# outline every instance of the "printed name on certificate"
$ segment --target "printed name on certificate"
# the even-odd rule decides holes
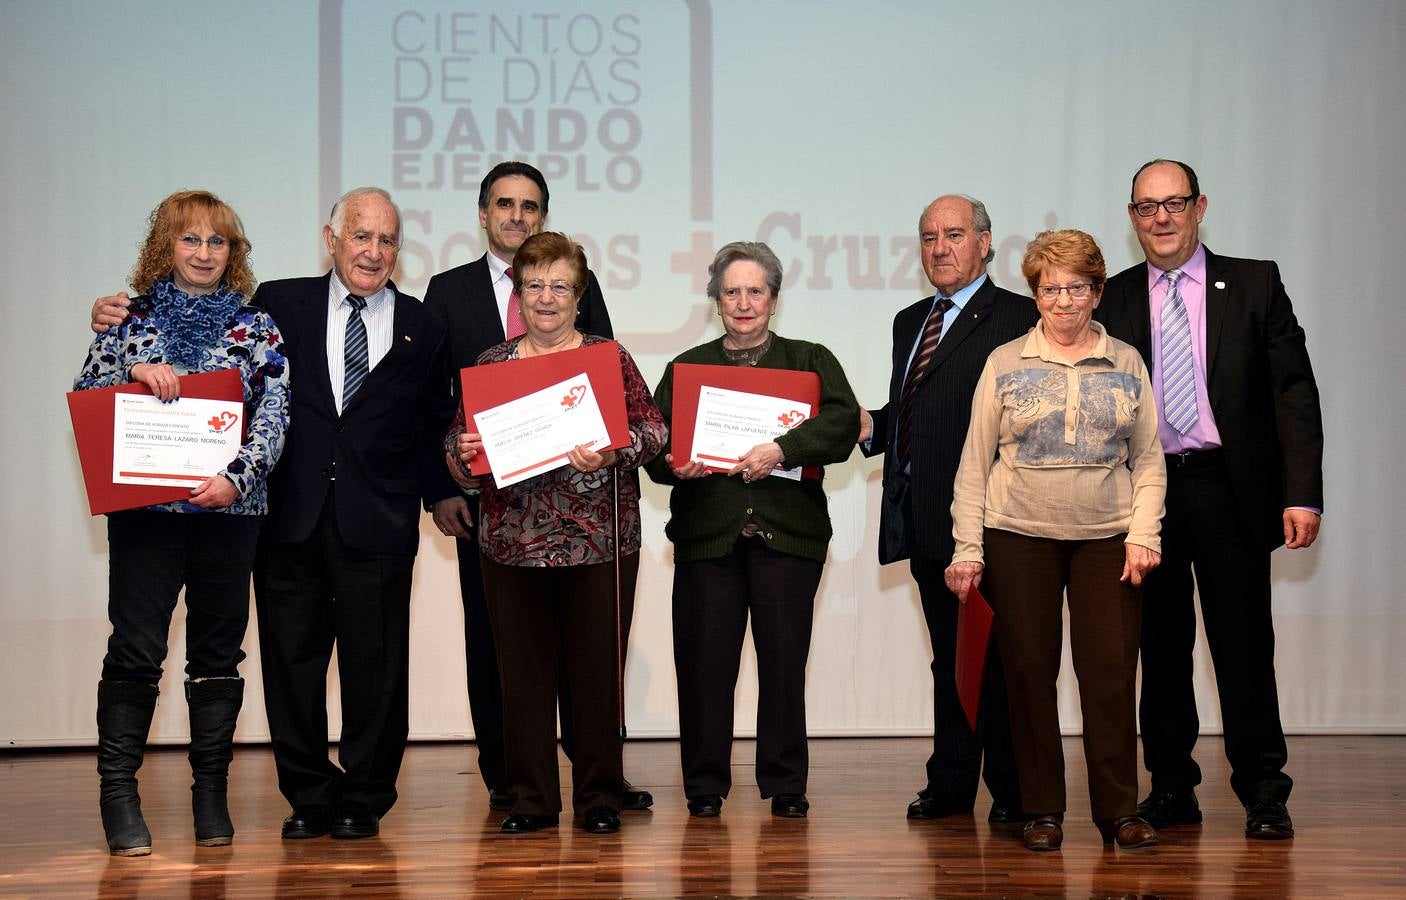
[[[224,469],[238,454],[242,439],[243,403],[186,397],[167,404],[150,395],[116,393],[114,397],[113,483],[162,486],[183,485],[195,486]]]

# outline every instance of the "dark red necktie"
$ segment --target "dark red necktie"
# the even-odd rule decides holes
[[[933,356],[941,338],[945,313],[954,305],[950,298],[940,298],[935,304],[925,324],[922,336],[908,371],[900,397],[898,412],[897,434],[898,470],[903,471],[907,468],[911,458],[911,422],[916,391],[929,370]]]

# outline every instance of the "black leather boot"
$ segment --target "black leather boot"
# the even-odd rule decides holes
[[[234,832],[227,805],[227,786],[228,770],[232,757],[232,741],[238,714],[242,705],[244,682],[240,677],[222,677],[187,681],[185,686],[189,712],[191,736],[189,758],[193,774],[192,801],[196,842],[200,846],[222,846],[232,843]]]
[[[140,768],[159,689],[154,685],[135,682],[100,681],[98,688],[97,722],[98,728],[98,771],[101,777],[100,806],[105,835],[111,854],[115,856],[145,856],[151,853],[151,836],[142,815],[137,787],[136,772]]]

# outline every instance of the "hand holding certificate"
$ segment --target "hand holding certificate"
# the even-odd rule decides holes
[[[689,460],[702,463],[715,471],[730,471],[758,444],[769,442],[811,416],[811,404],[764,394],[743,392],[704,385],[700,391]],[[801,468],[782,469],[778,466],[768,474],[795,480],[801,479]]]
[[[493,472],[496,485],[502,488],[569,463],[568,453],[576,447],[606,449],[610,440],[589,375],[584,372],[519,398],[475,414],[472,420],[481,437],[485,452],[495,463]]]
[[[463,390],[465,419],[469,432],[478,431],[484,448],[470,463],[473,475],[493,473],[496,486],[504,487],[571,463],[576,446],[598,454],[630,444],[618,343],[602,342],[572,350],[463,369],[460,374]]]
[[[756,446],[770,442],[813,416],[819,407],[820,383],[817,373],[790,370],[677,363],[674,367],[673,439],[671,451],[677,467],[689,462],[698,462],[715,472],[730,473]],[[805,477],[819,477],[819,468],[810,466],[785,469],[778,467],[766,473],[747,473],[743,478],[768,474],[795,480]]]
[[[223,370],[179,377],[179,402],[164,404],[143,384],[130,384],[68,393],[68,401],[92,515],[186,499],[205,506],[191,492],[237,457],[243,440],[244,411],[241,376],[238,369]]]

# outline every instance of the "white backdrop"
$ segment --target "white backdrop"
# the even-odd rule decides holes
[[[527,158],[549,173],[553,226],[584,239],[620,336],[653,384],[672,355],[718,333],[702,294],[707,259],[728,239],[766,239],[787,266],[777,330],[826,343],[845,365],[862,403],[881,404],[887,387],[891,314],[928,291],[914,254],[917,216],[932,196],[958,190],[986,200],[994,220],[997,283],[1022,292],[1017,265],[1028,237],[1052,225],[1083,227],[1099,238],[1114,272],[1139,258],[1124,211],[1131,172],[1151,156],[1182,157],[1197,168],[1210,204],[1202,235],[1217,252],[1279,259],[1316,366],[1325,413],[1327,510],[1323,539],[1311,550],[1274,558],[1281,705],[1289,731],[1406,731],[1406,622],[1398,598],[1404,568],[1394,543],[1406,497],[1398,477],[1406,316],[1399,302],[1406,216],[1406,8],[1397,0],[1323,2],[850,3],[647,0],[491,2],[119,3],[5,0],[0,42],[4,305],[0,505],[0,742],[29,746],[91,743],[95,685],[107,631],[105,523],[88,516],[63,397],[85,352],[91,298],[122,288],[153,205],[176,188],[211,188],[238,209],[254,242],[254,270],[264,280],[326,271],[318,234],[332,196],[365,182],[389,187],[407,214],[398,284],[419,295],[430,274],[482,253],[474,211],[478,179],[498,158]],[[931,730],[929,647],[906,564],[879,568],[875,548],[880,470],[857,455],[827,478],[836,533],[818,601],[807,701],[812,734],[914,734]],[[419,739],[469,735],[458,590],[451,542],[424,528],[413,599],[411,731]],[[646,541],[628,669],[628,718],[635,737],[677,733],[670,632],[666,492],[646,488]],[[179,740],[187,733],[180,689],[184,626],[178,615],[154,740]],[[252,627],[241,740],[267,737]],[[755,716],[755,666],[748,660],[738,692],[738,733],[750,733]],[[1197,678],[1205,727],[1218,727],[1212,674],[1203,656]],[[1060,688],[1066,728],[1080,726],[1072,674]]]

